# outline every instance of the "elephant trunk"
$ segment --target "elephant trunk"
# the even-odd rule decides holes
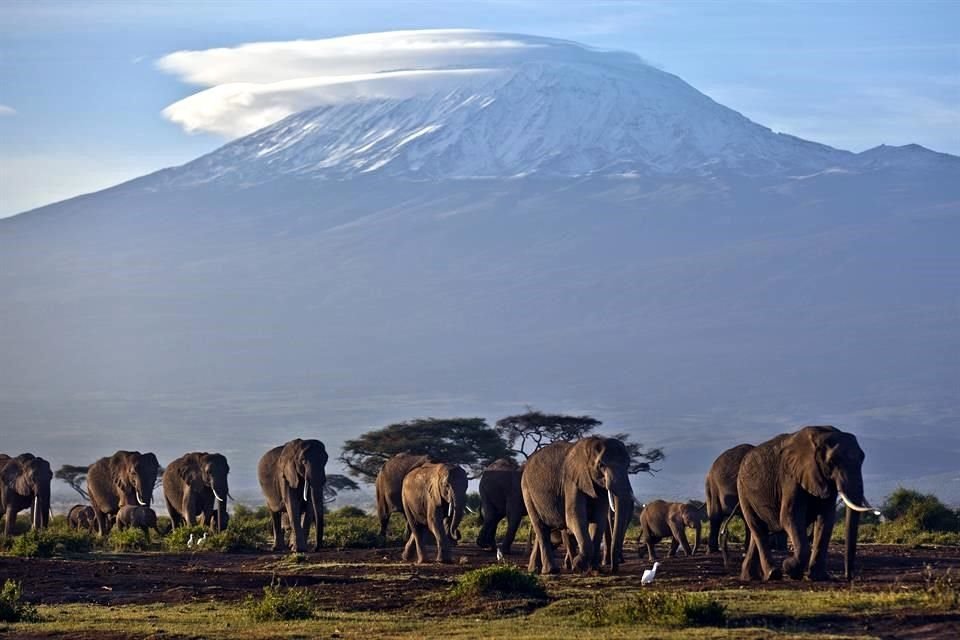
[[[323,498],[324,494],[324,486],[322,483],[311,488],[311,499],[310,506],[312,510],[317,529],[316,536],[317,534],[315,550],[319,550],[323,544],[325,524],[325,519]]]
[[[459,526],[463,516],[465,506],[462,500],[458,500],[458,497],[455,492],[448,503],[448,512],[447,516],[448,528],[448,534],[452,540],[457,541],[461,540],[461,534],[459,530]]]
[[[846,507],[845,526],[845,547],[844,574],[846,579],[852,579],[855,568],[857,538],[859,526],[860,513],[874,511],[864,496],[862,479],[859,474],[839,476],[836,481],[839,496]]]
[[[621,476],[606,476],[607,495],[612,514],[613,529],[610,537],[611,543],[609,553],[611,570],[617,573],[622,557],[622,552],[625,535],[633,514],[634,498],[626,473]]]

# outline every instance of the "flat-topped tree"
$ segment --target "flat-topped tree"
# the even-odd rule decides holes
[[[423,418],[393,424],[365,433],[358,438],[346,441],[339,459],[348,469],[350,474],[372,484],[381,466],[393,455],[404,452],[430,456],[436,460],[462,466],[473,476],[479,476],[485,466],[497,458],[512,457],[512,452],[498,431],[489,426],[483,418]]]

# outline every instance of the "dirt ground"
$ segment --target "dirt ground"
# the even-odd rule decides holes
[[[285,585],[308,586],[315,592],[320,607],[346,611],[382,611],[411,608],[422,595],[445,590],[457,574],[496,562],[492,555],[465,544],[454,552],[454,565],[429,564],[418,566],[400,561],[400,548],[373,550],[328,550],[308,555],[302,564],[289,563],[284,554],[172,554],[168,553],[94,554],[73,559],[27,559],[0,556],[0,576],[21,581],[28,601],[46,604],[85,603],[108,605],[236,600],[258,593],[273,580]],[[886,591],[904,586],[922,589],[927,565],[940,575],[948,569],[960,576],[960,550],[953,548],[911,548],[899,546],[861,545],[859,555],[860,572],[856,588],[866,591]],[[738,566],[725,569],[719,556],[702,555],[662,559],[656,582],[662,588],[693,590],[736,589],[827,590],[840,588],[841,582],[814,583],[788,580],[744,585],[738,581]],[[849,620],[822,620],[823,630],[835,633],[872,633],[891,638],[960,637],[960,614],[934,616],[903,612],[858,623],[852,628]],[[591,589],[640,587],[640,575],[651,564],[631,551],[618,577],[589,583]],[[581,576],[565,574],[548,578],[548,586],[575,586],[586,581]],[[842,574],[842,553],[838,547],[830,555],[830,571],[835,575]],[[526,558],[522,546],[508,561],[524,566]]]

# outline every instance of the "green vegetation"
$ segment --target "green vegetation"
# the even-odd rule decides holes
[[[116,552],[121,552],[144,551],[150,549],[151,544],[146,534],[141,530],[137,528],[128,528],[124,530],[115,527],[110,532],[106,540],[106,546]]]
[[[63,525],[40,530],[29,530],[12,538],[0,538],[0,548],[11,555],[22,557],[50,557],[56,554],[77,553],[89,552],[93,547],[94,537],[87,532],[71,530]]]
[[[310,619],[314,616],[315,598],[306,588],[286,588],[276,584],[272,584],[263,588],[263,596],[257,599],[252,596],[248,596],[245,607],[250,618],[256,622],[300,620]]]
[[[726,622],[726,607],[715,599],[705,594],[674,591],[664,591],[642,590],[631,598],[612,598],[608,595],[597,594],[589,605],[576,616],[580,621],[590,626],[602,626],[632,624],[673,627],[692,626],[724,626]]]
[[[466,572],[457,578],[456,583],[451,592],[454,597],[459,598],[491,597],[500,598],[515,598],[519,597],[539,599],[546,599],[547,595],[544,587],[539,578],[512,565],[496,565]]]
[[[22,587],[20,583],[7,579],[0,590],[0,622],[24,622],[28,623],[41,621],[37,608],[28,603],[22,602]]]
[[[871,543],[921,545],[925,544],[944,545],[960,545],[960,515],[945,505],[934,494],[925,494],[901,487],[892,493],[885,501],[881,511],[886,521],[880,522],[874,515],[864,519],[858,531],[858,541]],[[832,538],[836,541],[842,540],[844,535],[843,515],[841,509]]]

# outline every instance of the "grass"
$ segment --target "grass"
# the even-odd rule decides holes
[[[612,598],[607,595],[597,594],[590,603],[576,614],[577,619],[588,626],[631,625],[640,625],[672,627],[705,626],[724,626],[727,620],[726,606],[713,597],[705,594],[670,591],[641,590],[635,596],[627,598]]]

